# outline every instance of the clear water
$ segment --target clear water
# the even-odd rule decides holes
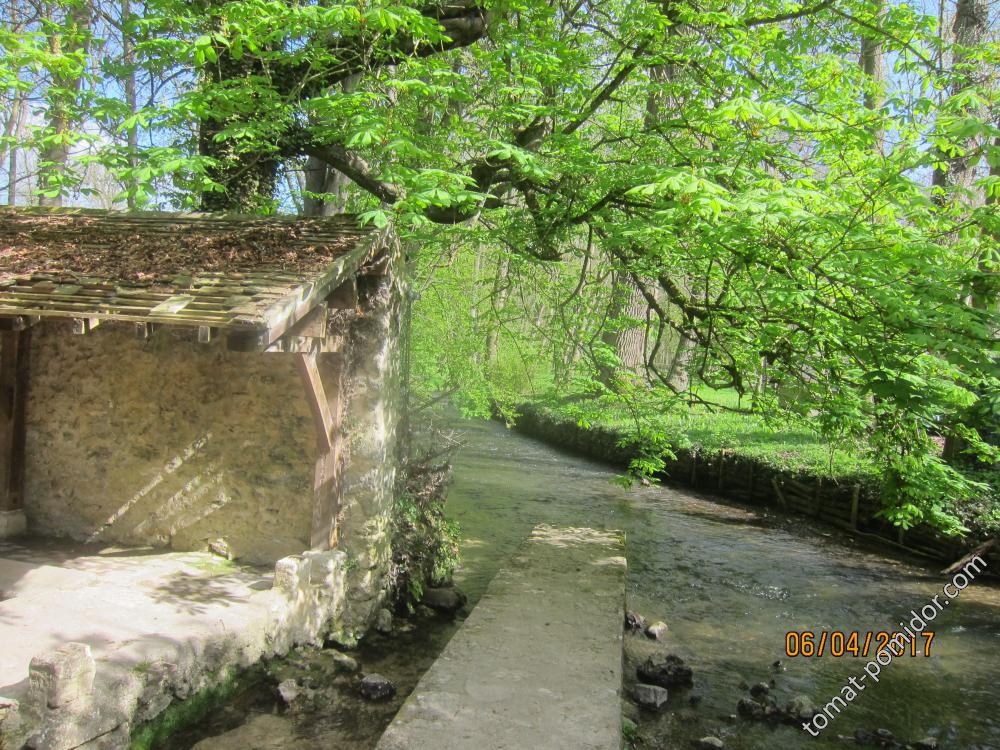
[[[680,655],[695,669],[695,688],[673,691],[666,712],[652,715],[625,708],[640,719],[641,748],[688,748],[694,739],[710,733],[722,736],[731,750],[844,747],[839,735],[850,736],[858,729],[886,728],[907,743],[933,735],[943,748],[1000,748],[1000,588],[977,581],[936,619],[930,658],[898,658],[816,739],[797,727],[728,720],[748,684],[775,679],[774,696],[781,705],[795,695],[806,695],[817,704],[826,703],[867,660],[853,657],[787,658],[783,653],[788,630],[887,630],[939,592],[944,580],[934,569],[865,551],[846,535],[767,515],[763,510],[727,505],[683,491],[654,487],[625,490],[611,483],[615,470],[563,453],[490,423],[460,422],[466,445],[455,461],[455,477],[448,501],[449,515],[462,525],[464,562],[455,579],[475,603],[501,565],[538,523],[621,529],[627,534],[629,566],[629,608],[670,625],[666,641],[658,646],[640,636],[625,641],[631,663],[658,648]],[[377,638],[364,645],[359,656],[366,671],[378,671],[398,682],[401,694],[389,704],[363,704],[348,681],[333,692],[325,709],[288,718],[289,737],[340,748],[372,748],[404,697],[456,629],[456,624],[438,621],[391,639]],[[257,701],[249,711],[278,711],[274,702]],[[784,672],[771,668],[781,658]]]

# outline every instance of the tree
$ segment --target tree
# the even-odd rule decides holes
[[[47,127],[40,141],[38,182],[40,187],[40,204],[44,206],[61,206],[71,149],[77,139],[74,133],[81,89],[86,73],[92,11],[89,0],[78,0],[63,8],[56,3],[46,8],[50,24],[61,24],[56,28],[51,28],[48,34],[49,54],[62,63],[52,69],[51,78],[45,91]]]
[[[175,205],[253,212],[274,211],[286,198],[278,175],[306,169],[304,205],[319,194],[339,190],[365,221],[395,226],[416,243],[505,252],[518,294],[493,295],[499,306],[458,298],[462,284],[449,286],[454,311],[487,311],[489,326],[442,322],[438,375],[481,385],[489,374],[457,359],[521,347],[522,382],[535,381],[544,361],[564,382],[596,374],[582,353],[600,348],[601,317],[651,324],[641,330],[645,393],[672,399],[678,370],[688,373],[700,392],[734,391],[742,402],[814,425],[832,440],[864,436],[894,481],[892,517],[900,524],[941,515],[937,495],[958,497],[970,487],[942,467],[929,438],[943,424],[972,429],[965,416],[982,383],[996,380],[996,311],[964,304],[956,290],[974,290],[985,299],[997,294],[991,265],[980,263],[997,208],[930,201],[925,176],[937,165],[953,177],[982,156],[995,160],[996,90],[961,85],[961,78],[996,54],[988,39],[957,31],[951,72],[936,67],[937,22],[908,6],[865,0],[752,3],[610,0],[593,3],[486,0],[303,4],[254,0],[148,1],[132,52],[135,68],[175,83],[168,96],[153,96],[134,116],[94,105],[89,116],[121,127],[137,122],[149,144],[123,171],[119,138],[98,150],[103,159],[153,196],[170,187]],[[456,259],[456,276],[486,291],[492,286]],[[637,296],[614,305],[609,273]],[[769,382],[795,389],[796,399],[779,405]],[[925,92],[947,80],[949,95],[940,104]],[[981,0],[962,0],[965,19],[976,19]],[[4,44],[31,46],[23,35],[13,34]],[[878,82],[879,58],[894,72]],[[512,378],[513,367],[497,367],[495,377]]]

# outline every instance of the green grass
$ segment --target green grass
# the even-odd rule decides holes
[[[767,420],[762,416],[710,408],[696,403],[679,406],[663,413],[642,407],[640,419],[622,405],[591,398],[539,404],[550,411],[585,425],[605,427],[622,433],[623,437],[639,438],[640,430],[652,430],[663,435],[673,450],[694,450],[707,453],[717,453],[724,450],[733,455],[747,457],[777,468],[829,478],[843,479],[872,478],[877,475],[876,468],[860,444],[845,443],[834,445],[806,427],[783,425]],[[738,408],[736,394],[703,391],[698,394],[722,407]]]

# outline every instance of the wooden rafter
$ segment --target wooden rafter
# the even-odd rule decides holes
[[[83,213],[90,229],[106,245],[132,236],[140,244],[146,235],[161,243],[178,221],[207,234],[262,222],[289,233],[289,242],[300,248],[307,241],[321,248],[324,242],[338,242],[326,265],[311,271],[261,265],[256,267],[179,273],[165,283],[143,284],[132,281],[84,275],[64,270],[39,270],[24,274],[10,272],[4,277],[3,258],[0,254],[0,330],[21,330],[40,320],[64,319],[72,321],[76,332],[87,333],[103,321],[134,322],[139,338],[147,338],[153,324],[197,328],[199,341],[207,343],[223,336],[229,348],[238,351],[265,351],[291,332],[311,313],[335,291],[345,286],[384,247],[388,231],[373,233],[352,227],[349,218],[318,224],[299,225],[293,219],[270,220],[227,217],[135,216]],[[28,232],[34,246],[47,240],[45,224]],[[16,248],[17,234],[8,239],[0,232],[0,251],[5,242]],[[61,235],[51,229],[53,243]],[[280,346],[271,351],[288,351],[290,347]],[[95,253],[107,248],[96,244]],[[14,214],[0,212],[0,219]],[[88,250],[81,239],[81,253]]]

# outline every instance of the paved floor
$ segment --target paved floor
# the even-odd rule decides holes
[[[139,664],[173,656],[178,644],[205,639],[208,634],[238,631],[247,623],[265,615],[270,603],[271,572],[243,569],[207,553],[165,553],[159,550],[116,549],[40,540],[18,544],[0,541],[0,696],[21,700],[27,689],[28,665],[33,656],[72,642],[89,643],[97,660],[113,658]]]
[[[475,609],[410,696],[378,744],[378,750],[496,750],[534,748],[553,750],[619,750],[620,745],[622,638],[626,564],[622,542],[615,534],[587,529],[539,527],[493,581]]]

